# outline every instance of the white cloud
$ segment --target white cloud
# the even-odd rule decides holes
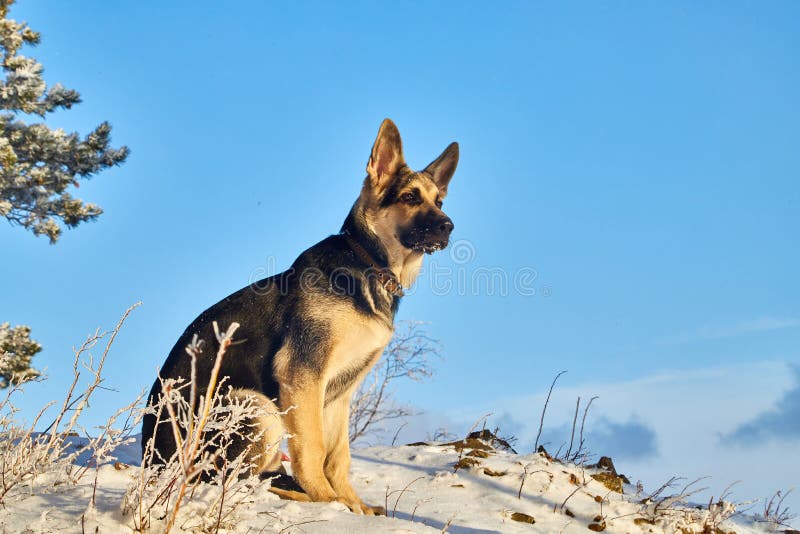
[[[616,466],[634,480],[641,479],[647,488],[658,485],[674,474],[689,477],[711,476],[708,495],[718,495],[730,482],[741,480],[733,495],[741,500],[768,496],[777,489],[794,487],[800,479],[800,465],[796,461],[796,452],[785,442],[757,443],[746,449],[721,445],[719,436],[729,434],[743,424],[772,409],[794,382],[791,368],[784,362],[768,361],[702,369],[664,372],[630,381],[611,383],[591,383],[554,389],[545,421],[545,429],[571,426],[577,396],[587,400],[593,395],[598,395],[587,423],[587,432],[595,425],[604,432],[603,446],[614,447],[614,441],[607,431],[627,421],[636,421],[655,433],[654,454],[627,456],[620,448]],[[521,444],[531,444],[535,438],[542,407],[547,392],[502,398],[488,406],[473,406],[448,415],[463,425],[488,410],[525,424],[516,430]],[[791,495],[790,507],[800,510],[800,496]],[[609,451],[594,450],[596,454],[615,454]],[[604,419],[616,422],[616,426],[602,423]],[[540,381],[548,388],[548,379]]]
[[[759,413],[756,417],[744,422],[733,431],[721,437],[722,442],[728,444],[732,443],[742,446],[753,446],[774,439],[789,441],[794,441],[800,445],[800,365],[792,368],[795,378],[795,383],[792,388],[784,392],[783,396],[767,411]]]
[[[784,317],[777,317],[765,316],[725,326],[713,325],[707,325],[694,332],[687,332],[666,338],[662,341],[674,343],[680,343],[700,339],[707,339],[712,340],[729,338],[749,334],[800,327],[800,318]]]
[[[730,327],[714,328],[706,327],[701,330],[701,336],[708,339],[718,339],[732,337],[744,334],[800,327],[800,319],[794,318],[766,317],[762,317],[753,320],[745,321]]]

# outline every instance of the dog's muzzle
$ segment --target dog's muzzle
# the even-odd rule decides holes
[[[455,226],[449,217],[444,217],[424,227],[412,232],[408,244],[413,250],[425,252],[429,254],[447,247],[450,235]]]

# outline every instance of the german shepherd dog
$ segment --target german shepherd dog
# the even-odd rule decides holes
[[[381,125],[367,164],[363,186],[339,233],[328,237],[300,254],[290,269],[241,289],[205,310],[188,326],[171,351],[159,374],[162,379],[191,376],[191,359],[185,349],[195,334],[207,341],[216,339],[211,325],[215,321],[224,328],[232,322],[240,322],[235,341],[228,349],[219,374],[237,395],[255,397],[268,413],[286,412],[259,420],[260,433],[257,472],[272,472],[280,467],[281,453],[275,445],[286,430],[294,478],[305,493],[287,491],[300,500],[342,502],[354,512],[372,515],[383,512],[381,508],[365,505],[349,483],[350,456],[348,429],[351,395],[382,354],[393,333],[393,321],[405,287],[411,286],[418,274],[425,254],[446,248],[454,224],[441,208],[460,155],[457,143],[450,144],[439,157],[419,173],[412,170],[405,163],[399,130],[388,118]],[[177,449],[171,426],[150,414],[144,418],[142,433],[143,451],[151,437],[158,457],[169,459]],[[196,365],[197,395],[204,395],[203,384],[208,384],[215,358],[215,350],[199,354]],[[160,402],[161,382],[156,379],[149,396],[150,406]]]

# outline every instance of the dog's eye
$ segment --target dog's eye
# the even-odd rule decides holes
[[[419,204],[420,202],[419,196],[413,193],[409,192],[400,196],[399,200],[403,203],[412,205]]]
[[[443,201],[442,200],[437,198],[437,199],[435,202],[436,207],[440,209],[441,209],[443,205]]]

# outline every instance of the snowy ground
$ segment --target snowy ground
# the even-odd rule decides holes
[[[386,506],[388,517],[368,517],[352,514],[339,504],[306,503],[281,500],[262,486],[239,507],[232,532],[284,532],[311,533],[436,532],[471,533],[494,532],[529,532],[563,533],[592,531],[621,532],[675,532],[744,533],[769,532],[767,526],[741,514],[724,520],[709,509],[708,504],[692,507],[664,500],[661,511],[654,511],[655,503],[642,504],[647,493],[624,483],[623,494],[610,489],[622,481],[603,470],[561,464],[540,454],[522,455],[490,449],[473,439],[460,453],[454,445],[434,444],[354,449],[351,482],[367,504]],[[131,532],[130,517],[121,515],[121,501],[126,489],[138,472],[139,443],[133,443],[116,452],[119,462],[102,465],[98,473],[96,508],[86,511],[93,490],[94,472],[83,478],[79,485],[12,497],[0,511],[1,532]],[[197,531],[191,520],[191,506],[186,506],[186,514],[173,531]],[[725,517],[733,511],[725,504],[716,509]],[[681,486],[664,492],[661,497],[680,492]],[[606,484],[591,477],[599,474]],[[157,525],[152,530],[158,533],[164,526]],[[196,506],[203,507],[201,495]],[[462,469],[454,469],[460,459]]]

